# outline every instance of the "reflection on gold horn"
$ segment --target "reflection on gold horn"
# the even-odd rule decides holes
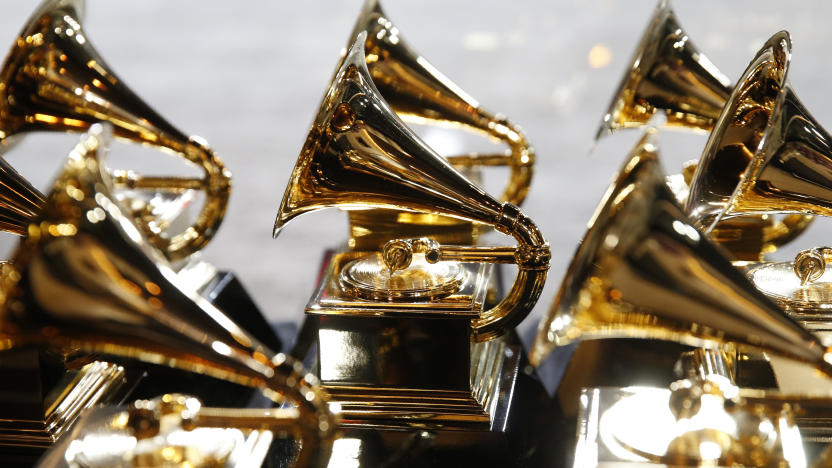
[[[730,81],[695,46],[681,27],[670,5],[670,0],[660,1],[641,39],[623,79],[596,134],[596,140],[619,129],[644,126],[657,111],[666,113],[668,125],[707,130],[712,128],[731,91]]]
[[[508,166],[511,172],[507,186],[500,199],[519,205],[526,197],[532,176],[535,152],[519,128],[500,115],[494,115],[481,108],[479,103],[439,71],[405,42],[398,29],[381,9],[378,0],[367,0],[357,21],[350,39],[349,48],[361,32],[366,32],[366,61],[370,77],[383,98],[396,113],[406,122],[426,123],[465,128],[481,133],[496,141],[505,143],[510,149],[504,154],[477,154],[453,156],[445,155],[456,167],[497,166]]]
[[[83,1],[79,0],[45,0],[30,18],[7,57],[0,73],[0,143],[10,142],[13,137],[26,132],[43,130],[54,131],[83,132],[94,122],[105,121],[112,123],[116,137],[157,147],[180,156],[205,172],[202,179],[163,177],[142,177],[126,171],[115,171],[115,183],[122,186],[148,190],[181,192],[187,189],[198,189],[205,192],[206,200],[196,222],[181,233],[171,237],[164,236],[142,223],[151,241],[172,260],[180,259],[202,248],[213,236],[225,212],[230,188],[230,175],[220,160],[200,138],[187,136],[165,120],[129,89],[112,71],[92,46],[81,25]]]
[[[356,208],[387,208],[445,215],[491,226],[502,233],[513,236],[518,242],[510,261],[518,264],[518,274],[511,290],[501,303],[474,320],[473,329],[478,340],[489,339],[516,325],[530,310],[539,296],[548,270],[549,248],[534,222],[513,204],[499,202],[463,176],[444,159],[429,148],[401,121],[380,96],[367,70],[364,52],[365,33],[361,33],[347,54],[321,106],[292,174],[277,216],[274,228],[275,236],[287,222],[303,213],[327,207]]]
[[[539,363],[554,347],[581,339],[624,337],[666,339],[697,346],[711,347],[724,343],[734,343],[740,350],[753,347],[808,362],[832,376],[832,366],[827,362],[832,356],[817,338],[788,317],[765,297],[724,257],[722,252],[692,226],[667,186],[658,162],[654,132],[650,131],[640,142],[607,191],[570,265],[554,303],[540,326],[531,354],[532,363]]]
[[[29,224],[36,216],[45,201],[43,195],[2,158],[0,158],[0,230],[20,235],[25,235]]]
[[[267,349],[220,311],[195,293],[181,289],[173,283],[177,275],[123,213],[112,193],[112,182],[101,161],[109,132],[100,126],[93,126],[90,132],[72,152],[64,170],[55,183],[42,211],[4,271],[0,307],[0,350],[34,346],[71,349],[171,366],[250,386],[263,388],[265,394],[277,402],[290,401],[298,407],[297,431],[303,435],[303,449],[298,458],[304,463],[326,456],[336,423],[327,408],[326,397],[313,375],[304,373],[301,365],[290,358]]]
[[[798,213],[832,216],[832,138],[805,109],[787,80],[791,51],[791,41],[787,32],[781,31],[772,36],[754,58],[743,74],[708,141],[692,184],[686,208],[698,226],[707,232],[720,220],[744,214],[767,213]]]

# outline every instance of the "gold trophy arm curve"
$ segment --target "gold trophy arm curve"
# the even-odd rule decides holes
[[[96,122],[106,121],[113,124],[116,137],[154,147],[183,158],[188,164],[200,168],[204,174],[202,178],[156,177],[139,176],[130,171],[114,171],[114,184],[128,188],[180,192],[190,189],[199,189],[205,193],[205,201],[194,223],[181,232],[170,236],[162,235],[146,223],[139,223],[153,243],[171,260],[179,260],[204,247],[214,235],[225,213],[230,191],[230,174],[222,162],[201,138],[188,136],[172,125],[149,106],[116,75],[92,46],[81,25],[84,4],[83,0],[45,0],[34,12],[19,35],[0,70],[0,143],[8,145],[18,136],[33,131],[83,132]]]

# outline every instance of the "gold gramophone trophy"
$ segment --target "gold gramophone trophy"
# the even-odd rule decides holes
[[[162,176],[142,176],[130,170],[112,170],[117,193],[152,241],[191,283],[208,297],[217,296],[218,305],[254,311],[250,316],[240,317],[241,321],[251,320],[250,328],[273,347],[279,347],[279,341],[259,314],[259,310],[233,275],[203,262],[195,254],[213,238],[225,213],[230,193],[230,173],[202,138],[185,134],[162,117],[132,91],[112,70],[93,47],[81,24],[85,2],[81,0],[45,0],[30,17],[8,55],[0,72],[0,142],[7,146],[24,135],[38,131],[82,132],[94,123],[104,120],[113,124],[115,137],[131,142],[150,146],[182,159],[187,165],[202,170],[202,177]],[[0,228],[25,236],[25,228],[42,203],[42,195],[5,163],[0,168],[0,203]],[[194,198],[196,192],[204,192],[205,200],[194,219],[179,220],[183,203]],[[173,225],[177,221],[183,225],[180,231]]]
[[[126,203],[129,215],[168,259],[175,262],[180,276],[217,306],[233,313],[235,319],[273,349],[281,349],[281,343],[232,272],[220,272],[194,254],[211,240],[224,216],[230,191],[230,174],[221,161],[199,137],[189,137],[165,120],[124,84],[94,49],[81,24],[84,2],[79,0],[46,0],[40,4],[24,26],[0,70],[0,141],[7,148],[24,135],[41,131],[82,132],[95,122],[106,121],[114,125],[114,135],[130,142],[148,145],[181,158],[187,165],[197,167],[204,173],[202,177],[141,176],[131,171],[111,170],[118,197]],[[115,391],[115,382],[129,381],[121,389],[133,388],[137,395],[157,395],[159,382],[182,381],[182,392],[201,387],[204,398],[227,390],[230,402],[232,394],[250,394],[247,390],[189,382],[199,377],[155,368],[153,378],[144,378],[138,388],[135,381],[143,373],[133,368],[127,375],[104,362],[90,363],[90,356],[74,356],[68,363],[64,357],[37,348],[5,353],[0,358],[0,380],[19,382],[1,397],[0,426],[0,443],[27,444],[36,439],[38,444],[51,443],[63,424],[49,422],[66,407],[77,411],[96,402],[119,401],[121,393]],[[44,196],[4,160],[0,160],[0,229],[27,236],[30,224],[44,206]],[[190,199],[197,190],[205,193],[205,201],[192,223],[187,219],[179,232],[170,226],[171,220],[179,216],[182,203],[175,199]],[[31,437],[20,440],[12,428],[22,422],[31,427]],[[24,372],[39,378],[17,378]]]
[[[693,346],[717,349],[728,343],[740,350],[762,350],[809,364],[828,375],[832,375],[832,355],[816,336],[791,319],[755,287],[706,236],[698,231],[680,207],[666,184],[658,160],[653,132],[648,132],[635,149],[607,191],[569,268],[549,313],[541,323],[530,356],[532,363],[539,363],[556,347],[583,339],[619,338],[650,338],[675,341]]]
[[[405,123],[460,129],[482,135],[495,143],[500,143],[508,148],[502,153],[443,155],[450,163],[470,177],[479,178],[481,169],[489,167],[509,167],[509,178],[500,199],[518,205],[525,199],[533,173],[535,154],[521,130],[502,115],[495,115],[482,108],[478,102],[440,72],[408,45],[397,28],[381,8],[378,0],[366,0],[348,41],[347,48],[351,46],[360,33],[365,32],[366,65],[373,83],[381,96]],[[394,237],[413,238],[427,236],[441,242],[455,244],[475,244],[481,228],[466,220],[429,213],[420,213],[376,208],[349,211],[349,247],[356,250],[377,250],[387,240]]]
[[[581,393],[583,388],[613,387],[612,396],[644,386],[665,388],[678,378],[674,365],[682,353],[694,347],[705,348],[702,352],[725,353],[735,364],[732,378],[751,381],[758,388],[778,388],[775,377],[762,386],[754,372],[771,373],[769,363],[755,364],[756,357],[763,353],[809,364],[808,369],[832,377],[832,352],[812,333],[793,320],[759,291],[731,262],[725,252],[694,227],[667,185],[659,164],[654,130],[650,130],[636,147],[606,192],[570,265],[550,310],[540,325],[530,355],[531,362],[538,366],[555,348],[584,340],[600,343],[594,347],[576,349],[557,392],[557,399],[565,415],[564,424],[568,426],[574,416],[577,431],[585,421],[593,428],[594,420],[586,420],[588,412],[578,413],[583,404],[592,401],[594,405],[606,404],[610,399]],[[650,432],[631,426],[630,436]],[[687,346],[658,346],[663,341]],[[596,359],[586,349],[600,354]]]
[[[732,86],[728,78],[698,49],[680,24],[672,9],[670,0],[660,0],[641,38],[623,78],[603,118],[596,135],[596,140],[622,129],[637,128],[656,122],[653,117],[661,112],[665,117],[665,123],[669,128],[711,132],[731,94]],[[775,220],[772,212],[725,219],[709,233],[715,241],[730,251],[736,261],[755,262],[764,260],[765,254],[772,253],[801,234],[810,224],[812,217],[800,214],[788,214],[781,220]],[[696,169],[696,162],[690,162],[680,174],[670,176],[678,197],[684,203],[693,174]]]
[[[366,32],[362,32],[348,51],[322,103],[287,186],[274,227],[275,236],[299,214],[327,207],[355,209],[382,208],[449,216],[490,227],[517,240],[515,247],[449,246],[429,238],[407,239],[390,238],[380,249],[338,251],[331,258],[305,311],[315,324],[317,352],[312,356],[325,390],[341,408],[344,427],[389,430],[384,440],[413,436],[414,431],[439,431],[440,438],[475,437],[480,444],[504,427],[510,387],[516,376],[519,355],[497,337],[518,324],[533,307],[542,289],[548,268],[549,247],[533,222],[512,203],[500,203],[464,177],[443,158],[426,146],[397,116],[380,95],[369,72],[365,54]],[[494,263],[516,263],[517,275],[509,293],[493,308],[483,310],[490,271]]]
[[[172,268],[129,217],[113,194],[114,185],[104,164],[110,127],[94,126],[73,151],[45,201],[45,205],[8,265],[3,266],[0,288],[0,347],[6,352],[31,348],[48,349],[56,353],[94,353],[111,362],[143,362],[168,366],[263,390],[264,395],[279,404],[291,404],[292,411],[277,414],[303,442],[296,459],[297,466],[325,466],[337,424],[336,417],[329,411],[326,396],[314,376],[305,373],[301,364],[288,356],[275,353],[192,290],[180,286]]]
[[[700,228],[707,232],[723,219],[757,213],[796,213],[830,216],[832,203],[832,182],[827,175],[832,165],[832,138],[803,107],[787,80],[791,51],[791,41],[787,32],[779,32],[770,38],[749,65],[731,96],[707,144],[692,184],[687,209]],[[795,318],[816,331],[830,331],[829,302],[829,283],[821,278],[825,266],[824,249],[810,249],[799,254],[794,262],[763,263],[749,268],[748,274],[754,284]]]

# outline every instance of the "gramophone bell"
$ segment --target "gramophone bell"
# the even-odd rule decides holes
[[[554,347],[582,339],[626,337],[672,340],[695,346],[713,347],[723,343],[732,343],[741,348],[761,349],[806,362],[832,376],[831,355],[817,338],[787,316],[756,289],[705,236],[694,228],[679,206],[666,184],[658,163],[654,132],[645,135],[610,186],[590,223],[590,227],[572,261],[549,313],[541,323],[530,356],[532,363],[539,363]]]

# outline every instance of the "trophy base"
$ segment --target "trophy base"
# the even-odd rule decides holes
[[[560,416],[528,360],[514,332],[487,346],[473,345],[470,391],[456,391],[455,400],[449,397],[449,392],[389,390],[366,387],[361,391],[341,385],[324,384],[333,401],[341,405],[342,437],[335,441],[329,466],[373,467],[470,466],[542,467],[553,466],[560,457],[561,446],[553,441],[564,439]],[[291,442],[277,440],[267,461],[274,466],[285,466],[274,461],[286,458],[277,454],[291,453]],[[314,367],[319,353],[311,348],[306,363]],[[483,400],[474,388],[489,396]],[[434,365],[440,369],[446,363],[439,361]]]
[[[518,347],[508,346],[500,339],[472,345],[472,356],[469,389],[451,390],[332,384],[323,383],[333,402],[341,407],[342,426],[360,428],[408,428],[458,430],[490,430],[504,426],[511,400],[512,391],[517,378],[520,351]]]
[[[0,460],[5,467],[17,464],[30,466],[36,458],[72,426],[84,410],[100,404],[117,404],[126,395],[137,378],[118,365],[101,361],[94,361],[66,367],[59,357],[32,348],[8,351],[0,354],[0,379],[4,387],[0,401]]]

